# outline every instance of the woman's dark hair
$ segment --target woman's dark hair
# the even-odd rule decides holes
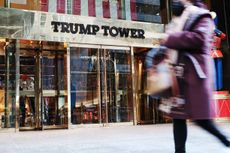
[[[207,9],[207,7],[204,3],[203,0],[192,0],[193,4],[196,6]]]

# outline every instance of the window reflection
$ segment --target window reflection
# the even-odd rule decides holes
[[[117,19],[137,21],[148,22],[161,23],[160,8],[160,0],[103,0],[39,0],[29,1],[24,0],[11,3],[10,7],[13,8],[31,10],[43,11],[48,12],[68,14],[87,16],[102,18]],[[5,4],[1,2],[0,6]]]
[[[133,19],[133,20],[149,22],[155,22],[159,23],[161,22],[160,11],[160,5],[157,5],[153,4],[143,1],[138,1],[134,4],[136,7],[136,12],[135,11],[131,13],[133,13],[137,15],[131,19]]]
[[[98,62],[97,55],[97,49],[77,48],[71,48],[71,68],[70,66],[71,72],[71,102],[72,122],[73,124],[88,123],[98,123],[99,121],[98,117],[99,113],[98,114],[99,100],[98,94],[97,77],[98,73],[97,72],[97,66]]]
[[[48,126],[53,125],[65,127],[67,124],[68,119],[67,118],[67,95],[65,94],[67,90],[67,79],[66,54],[65,50],[57,51],[43,51],[42,54],[42,83],[43,95],[42,99],[44,107],[43,106],[44,112],[43,116],[44,120],[43,124],[48,127]],[[62,45],[59,46],[62,47]]]
[[[132,109],[133,108],[132,101],[133,103],[132,96],[132,82],[131,71],[130,52],[125,50],[108,50],[108,52],[110,56],[112,61],[114,62],[115,68],[114,72],[108,76],[107,75],[107,80],[113,80],[114,82],[114,87],[108,85],[108,97],[111,97],[111,92],[114,92],[114,100],[110,100],[109,103],[109,122],[129,122],[133,120],[133,116]]]
[[[130,52],[125,50],[112,50],[84,48],[71,48],[70,50],[71,66],[70,64],[71,74],[71,118],[73,124],[89,123],[93,123],[120,122],[129,122],[133,120],[132,105],[132,82],[130,62]]]
[[[20,55],[19,59],[20,65],[20,84],[19,88],[20,88],[19,108],[19,124],[20,128],[23,127],[34,127],[35,125],[35,97],[33,92],[34,92],[35,88],[35,84],[36,60],[36,51],[31,48],[27,50],[25,48],[21,49],[23,48],[20,49]],[[21,43],[21,47],[22,47],[25,45]]]

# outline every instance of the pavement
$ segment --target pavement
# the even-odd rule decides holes
[[[39,131],[13,132],[0,132],[0,152],[3,153],[174,153],[173,137],[172,132],[172,124],[160,124],[156,125],[143,125],[133,126],[129,125],[104,127],[91,127],[77,128],[65,130],[51,130]],[[230,148],[227,148],[220,143],[217,139],[193,124],[189,122],[188,129],[187,153],[230,153]],[[222,131],[230,136],[230,123],[218,123],[218,125]]]

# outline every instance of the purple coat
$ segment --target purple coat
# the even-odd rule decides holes
[[[172,114],[172,118],[183,119],[210,119],[214,117],[215,113],[215,107],[213,98],[214,78],[214,69],[213,60],[210,55],[212,35],[213,35],[214,23],[210,16],[207,14],[198,20],[195,20],[192,25],[191,19],[187,24],[185,24],[184,31],[171,34],[163,45],[169,48],[179,50],[179,58],[185,58],[184,79],[184,83],[179,85],[183,86],[185,100],[186,102],[185,107],[186,115],[178,115]],[[190,53],[198,62],[206,77],[201,79],[196,72],[194,63],[192,63],[190,59],[185,57],[184,54],[186,52]]]

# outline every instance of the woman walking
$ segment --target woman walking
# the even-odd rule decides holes
[[[185,16],[186,13],[188,18],[183,27],[182,31],[171,33],[163,40],[161,44],[167,47],[178,51],[178,63],[183,62],[184,70],[183,81],[180,81],[179,87],[183,90],[185,101],[185,113],[181,114],[172,113],[171,115],[173,119],[173,129],[175,148],[175,153],[186,153],[186,148],[187,130],[186,119],[191,119],[199,126],[205,130],[219,139],[225,146],[230,147],[230,142],[224,134],[218,129],[213,120],[215,116],[214,109],[214,102],[212,97],[214,84],[214,71],[213,60],[210,55],[211,43],[213,33],[214,25],[213,21],[209,12],[204,5],[201,0],[173,0],[172,5],[173,14],[176,16]]]

